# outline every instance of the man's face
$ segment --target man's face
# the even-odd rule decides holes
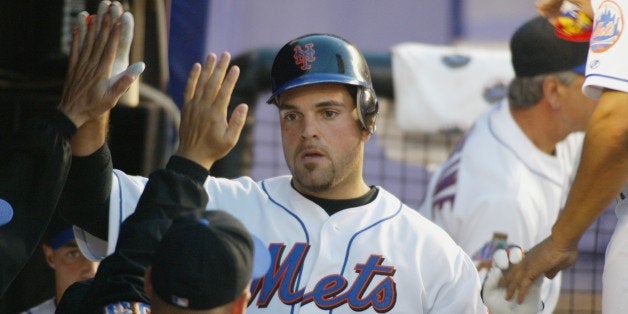
[[[563,96],[567,105],[563,111],[562,115],[562,119],[566,126],[570,127],[570,131],[585,131],[588,123],[597,103],[597,101],[585,96],[582,92],[582,86],[584,82],[584,75],[577,75],[576,79],[566,88],[566,91]]]
[[[54,270],[55,274],[56,288],[58,293],[62,292],[75,282],[85,280],[94,277],[99,263],[88,260],[80,251],[74,239],[71,242],[55,250],[46,245],[43,246],[46,259],[50,267]]]
[[[340,84],[324,83],[295,88],[282,93],[279,99],[279,110],[282,140],[285,158],[293,177],[293,183],[299,191],[313,196],[334,199],[357,197],[362,194],[356,191],[363,184],[362,171],[364,144],[369,137],[369,133],[360,127],[354,100],[345,86]]]

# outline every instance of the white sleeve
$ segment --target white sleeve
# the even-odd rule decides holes
[[[114,252],[118,237],[120,226],[124,220],[134,212],[140,197],[148,179],[140,176],[130,176],[119,170],[114,170],[113,173],[109,207],[108,240],[103,240],[87,232],[76,226],[73,226],[75,236],[77,244],[84,256],[93,261],[99,261],[103,259],[108,255]]]
[[[624,8],[625,4],[621,2],[594,0],[591,3],[595,13],[593,32],[590,42],[590,47],[587,61],[586,74],[586,78],[582,88],[584,94],[595,99],[599,99],[604,88],[614,89],[619,91],[628,92],[628,63],[624,62],[626,54],[628,53],[628,36],[622,36],[624,25]]]
[[[434,305],[433,312],[442,313],[487,313],[487,310],[481,298],[481,283],[476,268],[468,257],[461,250],[450,270],[450,274],[455,274],[450,285],[438,291],[438,299]]]
[[[420,251],[423,268],[422,274],[425,291],[424,297],[428,306],[427,312],[434,313],[488,313],[480,297],[481,281],[475,266],[468,255],[459,247],[452,240],[443,230],[424,228],[434,238],[441,238],[428,245],[422,247]],[[429,255],[424,252],[431,252]]]

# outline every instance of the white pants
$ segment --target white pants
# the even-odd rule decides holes
[[[603,277],[602,306],[602,313],[614,314],[617,313],[628,313],[628,208],[623,208],[624,212],[619,215],[617,225],[612,236],[607,248]],[[628,206],[624,203],[624,207]]]

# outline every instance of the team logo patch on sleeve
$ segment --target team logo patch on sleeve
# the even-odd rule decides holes
[[[598,8],[593,28],[592,35],[590,42],[590,50],[596,53],[601,53],[611,48],[619,39],[623,30],[623,24],[624,22],[622,12],[618,5],[613,1],[604,1]]]
[[[117,303],[113,303],[105,306],[103,313],[106,314],[150,314],[151,310],[150,305],[140,302],[119,302]]]

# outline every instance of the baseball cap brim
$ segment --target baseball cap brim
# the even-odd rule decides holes
[[[82,254],[90,261],[99,262],[105,258],[108,254],[114,250],[109,250],[109,245],[108,241],[103,240],[98,237],[91,234],[76,226],[73,226],[74,233],[77,244]]]
[[[53,250],[56,250],[66,245],[72,241],[75,240],[74,231],[72,227],[70,227],[59,232],[55,235],[49,239],[48,244]]]
[[[271,262],[271,257],[266,245],[262,240],[255,235],[251,233],[253,239],[254,245],[254,250],[253,267],[251,276],[251,280],[257,279],[266,275],[269,269]]]

